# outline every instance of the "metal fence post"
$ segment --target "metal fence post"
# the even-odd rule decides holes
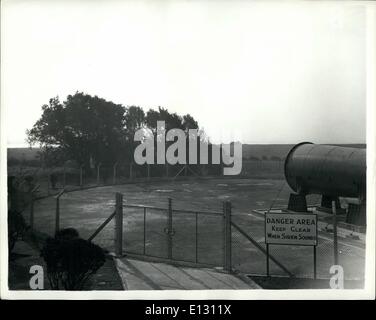
[[[119,163],[116,162],[113,167],[113,184],[116,184],[116,172],[117,164]]]
[[[146,207],[144,207],[143,218],[143,254],[146,255]]]
[[[30,212],[30,229],[32,233],[34,230],[34,196],[35,195],[31,194]]]
[[[51,175],[49,172],[47,175],[47,195],[50,195],[50,185]]]
[[[196,211],[195,216],[195,262],[198,263],[198,214]]]
[[[232,244],[231,237],[231,202],[227,200],[224,204],[224,270],[228,272],[231,272],[232,268],[231,267],[231,248]]]
[[[34,206],[35,198],[34,193],[39,189],[40,185],[36,185],[30,192],[31,199],[30,208],[30,213],[29,220],[31,232],[35,231],[34,230]]]
[[[168,217],[167,228],[167,232],[168,238],[167,236],[168,242],[168,259],[172,259],[172,236],[173,232],[172,227],[172,199],[170,198],[168,198]]]
[[[98,163],[97,168],[97,185],[100,185],[100,171],[101,163]]]
[[[150,164],[147,164],[147,179],[150,180]]]
[[[66,165],[64,162],[63,173],[63,188],[67,187],[66,186]]]
[[[55,234],[57,234],[60,228],[60,208],[59,197],[56,197],[56,202],[55,219]]]
[[[116,193],[116,206],[115,211],[116,209],[115,220],[115,252],[116,256],[121,256],[123,252],[123,195],[120,193]]]
[[[334,264],[337,265],[338,265],[338,249],[337,230],[337,226],[336,207],[336,202],[334,201],[332,201],[332,205],[333,223],[333,239],[334,245],[333,243],[334,251]]]
[[[130,165],[130,170],[129,175],[131,181],[133,178],[133,162],[131,162]]]
[[[65,191],[65,189],[62,189],[58,195],[56,197],[56,202],[55,219],[55,236],[60,229],[60,198],[63,194]]]
[[[83,165],[81,165],[80,168],[80,176],[79,179],[80,177],[79,185],[80,183],[80,188],[84,187],[83,186]]]

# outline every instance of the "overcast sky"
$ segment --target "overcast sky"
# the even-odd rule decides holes
[[[317,143],[365,143],[366,80],[365,75],[365,11],[362,5],[345,3],[261,3],[238,1],[28,1],[2,1],[2,106],[6,109],[9,147],[25,145],[25,130],[30,129],[41,114],[41,106],[57,94],[63,101],[68,94],[74,94],[77,90],[125,105],[137,105],[147,109],[162,106],[180,114],[191,113],[215,142],[234,137],[245,143],[295,143],[308,140]]]

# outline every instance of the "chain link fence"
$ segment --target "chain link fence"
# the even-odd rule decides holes
[[[160,165],[156,164],[150,165],[138,165],[131,163],[116,163],[110,166],[106,166],[100,164],[95,167],[75,166],[68,166],[52,168],[42,167],[8,167],[8,177],[12,177],[15,185],[20,195],[18,201],[25,197],[25,194],[29,193],[37,186],[39,187],[35,192],[35,197],[39,198],[58,194],[62,188],[69,191],[88,188],[98,186],[103,186],[130,183],[137,181],[151,181],[163,179],[176,179],[180,177],[219,177],[223,175],[223,165],[168,165],[170,164]]]

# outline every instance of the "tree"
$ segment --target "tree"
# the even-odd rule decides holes
[[[126,111],[125,116],[125,130],[126,132],[125,137],[127,146],[129,150],[126,154],[127,158],[125,159],[129,162],[133,162],[133,153],[138,143],[134,141],[134,136],[136,131],[142,128],[146,127],[145,111],[141,107],[137,106],[129,106]]]
[[[171,113],[166,109],[158,106],[158,110],[151,109],[147,112],[145,121],[147,128],[151,129],[154,135],[154,140],[161,139],[157,135],[157,121],[164,121],[166,134],[170,129],[182,129],[185,133],[187,142],[186,145],[187,151],[186,149],[187,160],[188,162],[188,149],[189,129],[199,129],[198,122],[189,114],[183,115],[185,116],[180,116],[176,113]],[[166,143],[166,147],[174,142],[168,141]],[[203,130],[201,130],[199,134],[203,134]]]
[[[42,107],[43,112],[41,117],[34,125],[32,129],[27,131],[29,145],[39,143],[46,155],[55,156],[55,164],[57,160],[56,157],[62,161],[64,160],[73,159],[82,164],[89,167],[91,160],[96,165],[101,162],[106,164],[113,163],[127,151],[125,137],[126,108],[121,105],[105,100],[96,96],[93,97],[87,94],[77,92],[76,94],[68,96],[66,101],[61,103],[58,97],[49,100],[49,104]]]
[[[198,128],[198,123],[193,118],[193,117],[188,114],[182,117],[175,113],[171,113],[166,109],[158,106],[158,110],[151,109],[147,112],[146,117],[146,126],[150,129],[155,133],[157,128],[157,121],[165,121],[165,128],[166,132],[172,129],[180,129],[185,130],[189,128]]]
[[[127,141],[133,141],[134,135],[135,132],[139,129],[145,126],[145,113],[141,107],[137,106],[132,106],[128,107],[125,114],[125,118],[126,134]]]
[[[186,114],[185,116],[184,114],[182,121],[183,119],[182,124],[183,127],[186,131],[190,129],[198,129],[198,123],[190,114]]]
[[[41,157],[44,163],[51,166],[62,164],[67,160],[73,160],[87,168],[101,164],[109,167],[116,162],[133,161],[133,152],[138,142],[134,142],[134,133],[141,128],[150,128],[155,135],[157,128],[157,121],[165,121],[166,131],[173,129],[181,129],[185,131],[188,139],[188,130],[198,128],[198,122],[189,114],[181,116],[176,113],[170,113],[167,109],[160,107],[156,110],[150,109],[146,114],[140,106],[132,106],[126,107],[101,98],[79,92],[69,96],[63,103],[57,97],[50,99],[49,104],[43,105],[41,118],[36,122],[31,130],[27,130],[28,141],[30,145],[39,143],[43,151]]]

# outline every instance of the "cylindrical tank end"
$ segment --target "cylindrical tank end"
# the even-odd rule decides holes
[[[292,183],[291,178],[290,180],[288,174],[288,170],[287,168],[290,161],[291,157],[296,149],[303,145],[308,144],[314,144],[311,142],[302,142],[293,146],[288,153],[285,159],[284,166],[284,172],[285,178],[291,189],[296,192],[299,193],[302,191],[300,189],[299,191],[299,187],[296,183]]]

